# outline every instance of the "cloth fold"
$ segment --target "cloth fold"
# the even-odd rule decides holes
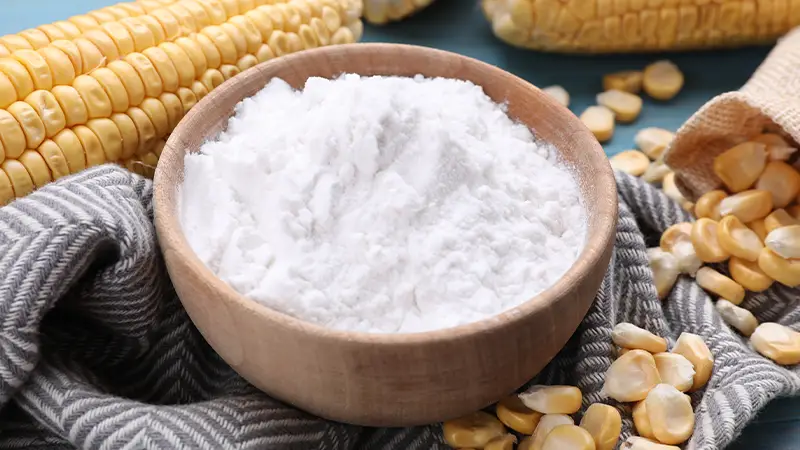
[[[159,252],[152,220],[152,182],[109,164],[63,179],[0,209],[0,449],[222,449],[445,450],[438,424],[406,429],[371,429],[324,421],[268,397],[240,378],[205,342],[187,316],[173,290]],[[629,406],[618,405],[600,394],[604,374],[616,355],[610,337],[613,325],[627,320],[674,341],[684,330],[703,336],[716,358],[714,374],[706,389],[692,395],[697,417],[696,431],[686,448],[707,450],[725,447],[771,398],[800,392],[800,368],[783,368],[756,354],[743,338],[731,331],[716,313],[709,297],[690,277],[681,278],[666,301],[658,301],[645,251],[669,225],[691,218],[675,203],[647,183],[618,172],[619,220],[612,262],[589,313],[565,348],[532,382],[578,385],[584,393],[584,408],[596,401],[618,406],[624,417],[624,434],[633,432]],[[800,329],[800,297],[795,290],[777,286],[764,293],[748,296],[745,305],[762,321],[775,321]]]

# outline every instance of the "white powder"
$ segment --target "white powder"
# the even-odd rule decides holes
[[[240,293],[288,315],[331,328],[375,333],[418,332],[455,326],[490,317],[526,301],[553,284],[572,265],[584,244],[586,220],[577,184],[568,171],[557,163],[553,147],[536,142],[528,128],[514,122],[474,84],[457,80],[346,75],[336,80],[309,78],[303,91],[296,91],[281,80],[274,80],[255,96],[240,103],[225,132],[185,159],[185,182],[181,190],[180,219],[190,245],[209,268]]]

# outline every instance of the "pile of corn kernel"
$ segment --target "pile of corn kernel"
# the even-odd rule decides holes
[[[679,445],[690,438],[694,428],[694,413],[690,399],[685,393],[702,388],[710,379],[713,367],[713,358],[709,349],[699,336],[688,333],[681,334],[671,352],[667,352],[667,340],[630,323],[620,323],[612,330],[612,341],[618,348],[618,357],[607,371],[602,392],[609,398],[621,403],[633,403],[633,418],[638,436],[630,436],[620,445],[623,450],[677,450]],[[495,405],[495,415],[482,411],[444,423],[443,434],[447,444],[458,449],[511,450],[515,448],[519,450],[612,450],[616,448],[623,427],[619,410],[609,404],[595,403],[586,408],[578,426],[572,416],[580,410],[583,402],[581,389],[573,386],[554,386],[534,385],[521,394],[508,396]]]
[[[722,319],[731,327],[747,338],[755,350],[779,364],[791,365],[800,363],[800,333],[780,324],[768,322],[760,324],[753,314],[741,306],[748,292],[763,292],[776,282],[789,287],[800,287],[800,172],[795,165],[796,146],[777,133],[764,132],[727,150],[716,157],[713,164],[714,173],[722,182],[722,188],[707,192],[693,203],[686,200],[675,185],[674,174],[663,162],[659,152],[652,164],[646,156],[656,148],[662,153],[673,137],[668,130],[644,129],[635,138],[641,152],[633,150],[612,157],[612,166],[655,183],[660,181],[664,193],[693,213],[697,220],[673,225],[662,234],[658,247],[647,250],[659,297],[666,298],[681,273],[692,276],[701,287],[718,299],[715,306]],[[642,138],[643,133],[650,133],[650,138]],[[638,152],[642,157],[631,157]]]
[[[682,88],[684,83],[684,75],[675,64],[667,60],[661,60],[650,64],[642,71],[623,71],[606,75],[603,79],[604,91],[596,95],[596,105],[588,107],[579,115],[580,119],[601,143],[610,140],[615,132],[615,123],[630,123],[635,121],[642,111],[643,101],[639,94],[642,90],[651,98],[664,101],[669,100],[676,96]],[[562,87],[558,85],[543,88],[544,92],[549,94],[561,104],[568,107],[570,99],[569,93]]]

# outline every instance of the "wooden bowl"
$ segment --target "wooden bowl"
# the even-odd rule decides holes
[[[202,335],[230,366],[255,386],[275,398],[322,417],[348,423],[373,426],[409,426],[443,421],[486,407],[529,381],[556,355],[583,319],[602,281],[610,260],[617,215],[617,195],[612,171],[599,143],[574,115],[532,85],[496,67],[460,55],[427,48],[392,44],[353,44],[306,51],[269,61],[242,73],[217,88],[191,110],[170,136],[155,173],[155,220],[162,251],[178,296]],[[588,213],[587,243],[577,261],[555,285],[520,306],[489,319],[449,329],[413,334],[371,334],[331,330],[281,314],[241,295],[215,276],[198,258],[185,240],[176,212],[178,187],[184,180],[184,154],[196,151],[205,140],[215,137],[226,125],[237,103],[261,90],[272,77],[280,77],[298,89],[310,75],[330,78],[345,72],[366,75],[434,76],[469,80],[482,87],[494,101],[508,101],[509,113],[559,149],[565,161],[574,168]]]

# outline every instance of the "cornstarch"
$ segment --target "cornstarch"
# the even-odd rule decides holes
[[[458,80],[396,77],[369,77],[347,74],[333,80],[310,78],[301,92],[279,79],[272,80],[262,91],[238,104],[225,132],[185,158],[185,180],[180,193],[180,219],[190,246],[210,269],[241,294],[288,315],[334,329],[379,333],[419,332],[456,326],[493,316],[526,301],[555,283],[569,269],[584,246],[586,219],[577,184],[551,145],[537,142],[528,128],[515,122],[475,84]]]

